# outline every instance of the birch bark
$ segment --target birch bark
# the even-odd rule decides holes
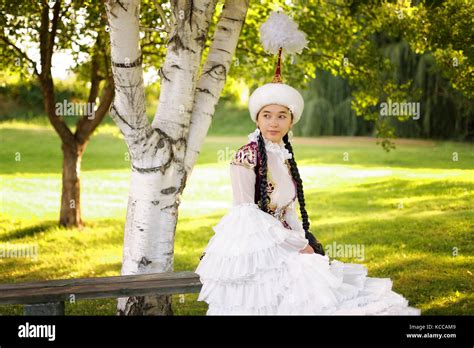
[[[160,69],[161,85],[159,102],[152,124],[148,122],[145,112],[145,98],[139,39],[139,0],[107,0],[106,5],[110,29],[112,63],[115,85],[115,99],[111,108],[111,116],[123,134],[131,155],[131,178],[124,237],[122,275],[149,273],[173,272],[174,243],[180,197],[211,122],[213,113],[226,79],[248,6],[248,1],[226,1],[215,32],[213,43],[201,74],[200,69],[204,47],[208,34],[209,25],[218,0],[202,0],[198,1],[180,0],[172,1],[172,21],[165,62]],[[171,314],[171,296],[119,297],[117,309],[118,315],[156,315]]]

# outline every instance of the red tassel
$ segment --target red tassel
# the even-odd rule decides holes
[[[283,83],[283,80],[281,74],[281,59],[282,47],[280,47],[278,53],[278,58],[275,73],[273,78],[272,83]]]

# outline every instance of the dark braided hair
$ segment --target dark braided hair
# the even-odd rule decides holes
[[[297,184],[297,196],[299,204],[302,221],[303,228],[305,232],[305,237],[309,240],[309,245],[313,248],[315,252],[325,256],[324,250],[321,244],[309,230],[310,225],[307,212],[305,208],[305,201],[302,181],[299,172],[291,144],[288,138],[288,133],[283,138],[284,143],[287,150],[292,154],[292,158],[288,159],[290,166],[290,171],[293,178]]]
[[[303,228],[305,232],[305,238],[308,239],[310,245],[317,254],[325,255],[323,247],[321,244],[309,230],[310,226],[307,212],[305,208],[305,202],[302,182],[294,156],[293,150],[287,134],[283,137],[286,149],[292,154],[292,158],[288,159],[290,166],[290,171],[293,178],[297,184],[297,196],[300,208],[300,211],[302,219]],[[267,207],[269,203],[269,198],[267,192],[267,156],[264,139],[261,131],[258,138],[258,148],[261,159],[260,176],[260,195],[259,208],[263,211],[268,213]]]
[[[268,213],[268,208],[269,199],[267,191],[267,155],[266,151],[265,144],[261,131],[258,138],[258,144],[261,161],[260,174],[259,172],[260,178],[260,197],[259,206],[261,210]]]

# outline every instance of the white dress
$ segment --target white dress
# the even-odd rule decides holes
[[[367,276],[367,269],[363,264],[345,263],[317,254],[304,254],[299,252],[308,244],[302,224],[296,212],[296,185],[291,176],[287,159],[292,157],[282,142],[278,144],[265,139],[267,153],[269,205],[271,213],[264,213],[254,202],[256,153],[257,149],[256,132],[249,135],[249,142],[238,150],[230,165],[233,194],[233,205],[228,212],[213,229],[215,233],[204,250],[203,256],[195,271],[203,284],[197,300],[208,303],[207,315],[323,315],[328,314],[345,315],[349,314],[364,315],[420,315],[420,310],[409,306],[405,298],[392,290],[392,281],[388,278],[373,278]]]

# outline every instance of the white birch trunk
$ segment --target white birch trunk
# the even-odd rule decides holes
[[[210,49],[195,91],[194,103],[189,130],[188,143],[185,159],[185,169],[189,176],[197,160],[199,153],[211,124],[213,115],[221,93],[224,87],[227,75],[231,67],[232,61],[238,41],[245,19],[249,4],[249,0],[227,0],[223,8],[213,39]]]
[[[110,28],[112,64],[116,89],[115,99],[111,108],[111,115],[123,134],[131,155],[131,167],[132,171],[125,228],[122,271],[121,275],[168,272],[173,271],[174,242],[180,196],[185,186],[190,167],[184,167],[191,119],[203,115],[209,120],[220,95],[238,38],[248,5],[245,1],[229,1],[241,4],[243,18],[229,21],[240,22],[239,26],[229,26],[229,30],[239,32],[231,36],[234,41],[229,47],[230,51],[211,54],[213,62],[204,66],[220,64],[228,69],[212,82],[208,76],[199,78],[199,85],[213,92],[211,97],[199,98],[196,92],[196,83],[209,26],[217,0],[203,0],[199,1],[177,0],[172,2],[173,22],[165,63],[160,70],[161,84],[160,99],[152,127],[145,116],[145,98],[139,44],[139,0],[127,0],[121,1],[107,0],[107,12]],[[118,298],[118,314],[171,314],[170,296]],[[196,127],[193,131],[197,133],[193,137],[203,143],[210,122],[204,127]]]

